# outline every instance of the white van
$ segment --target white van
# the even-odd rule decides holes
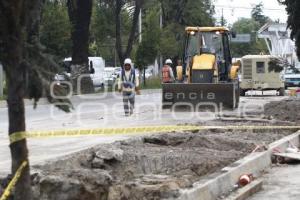
[[[113,67],[107,67],[103,70],[105,70],[105,75],[104,79],[105,83],[105,86],[113,86],[116,80],[117,76],[115,73],[115,68]]]
[[[104,80],[105,74],[104,70],[105,68],[105,62],[103,58],[99,57],[89,57],[89,65],[93,64],[94,73],[93,73],[90,75],[93,82],[94,87],[102,87],[104,86],[105,78]],[[71,57],[63,59],[66,66],[70,66],[72,59]]]
[[[245,97],[246,92],[250,90],[258,90],[262,91],[267,90],[277,90],[280,96],[284,96],[285,92],[285,86],[284,81],[280,73],[269,71],[269,62],[273,57],[269,55],[247,55],[242,58],[241,78],[240,81],[240,95]]]

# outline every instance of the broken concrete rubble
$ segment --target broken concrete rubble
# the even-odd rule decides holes
[[[222,173],[221,169],[252,152],[259,145],[264,144],[268,144],[285,136],[291,133],[291,131],[256,131],[252,130],[242,131],[228,131],[212,130],[214,131],[180,132],[150,136],[140,137],[111,144],[107,144],[74,154],[42,166],[37,166],[33,168],[39,171],[38,178],[34,186],[36,199],[48,200],[61,199],[65,200],[82,199],[96,200],[101,199],[110,200],[143,199],[148,200],[177,198],[181,189],[193,187],[194,183],[211,175],[217,173]]]
[[[123,152],[124,154],[123,150],[119,149],[101,149],[99,150],[95,153],[95,155],[96,157],[107,161],[115,160],[118,161],[122,161],[123,157]]]
[[[121,162],[123,159],[123,150],[119,149],[99,149],[98,151],[94,153],[91,165],[93,169],[94,168],[103,169],[110,167],[108,166],[114,162]]]

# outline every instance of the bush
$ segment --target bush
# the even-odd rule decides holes
[[[140,85],[141,85],[141,89],[160,89],[161,87],[161,78],[159,77],[152,77],[146,80],[146,85],[145,87],[143,82],[143,80]]]

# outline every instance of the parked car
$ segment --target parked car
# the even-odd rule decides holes
[[[146,69],[145,75],[146,79],[148,79],[152,77],[153,75],[153,69]]]
[[[121,67],[115,67],[114,69],[114,73],[117,77],[118,78],[120,76],[122,69]]]
[[[290,87],[300,87],[300,74],[298,70],[292,69],[287,69],[284,74],[285,87],[287,88]]]
[[[151,69],[146,69],[145,74],[146,79],[148,79],[152,77],[153,75],[153,70]],[[144,71],[141,71],[140,73],[140,71],[136,69],[136,76],[139,77],[141,73],[141,78],[145,77],[144,76]]]
[[[106,67],[104,70],[104,82],[105,86],[109,86],[110,87],[114,85],[118,75],[115,72],[115,68],[113,67]]]

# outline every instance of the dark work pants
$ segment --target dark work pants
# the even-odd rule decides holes
[[[125,115],[129,115],[133,114],[133,112],[135,101],[135,96],[134,92],[123,92],[123,97],[124,109]]]

